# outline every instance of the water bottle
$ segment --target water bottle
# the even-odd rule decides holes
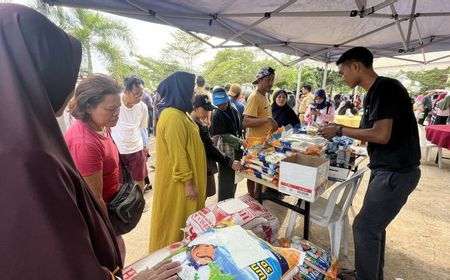
[[[345,151],[343,146],[339,145],[339,147],[336,153],[337,155],[336,160],[336,164],[339,165],[344,165],[345,163]]]
[[[346,149],[344,151],[345,155],[345,158],[344,163],[345,167],[348,167],[350,165],[351,151],[350,147],[348,146],[344,148]]]

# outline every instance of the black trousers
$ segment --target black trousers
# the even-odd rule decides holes
[[[235,171],[229,167],[225,165],[219,164],[218,173],[218,201],[222,201],[227,199],[230,198],[234,198],[236,190],[236,186],[238,186],[234,183],[235,179]]]
[[[367,192],[365,196],[361,210],[355,218],[353,225],[353,229],[355,248],[355,267],[358,280],[383,280],[383,273],[386,233],[385,229],[396,216],[406,202],[409,195],[416,187],[419,181],[421,172],[418,167],[403,173],[384,170],[372,170]]]

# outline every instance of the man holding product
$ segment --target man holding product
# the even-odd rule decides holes
[[[326,126],[320,131],[321,135],[327,138],[343,135],[369,143],[367,148],[370,159],[370,165],[371,173],[368,187],[361,210],[354,220],[353,227],[355,250],[355,271],[342,274],[342,279],[373,280],[383,280],[384,257],[386,236],[386,228],[399,212],[407,200],[409,195],[416,187],[420,178],[420,152],[418,132],[416,121],[408,92],[399,81],[377,75],[372,66],[373,56],[369,50],[363,47],[355,47],[345,52],[336,63],[342,77],[350,87],[360,86],[367,91],[363,105],[364,111],[359,128],[331,125]]]

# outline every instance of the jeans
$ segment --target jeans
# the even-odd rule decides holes
[[[353,229],[355,248],[355,267],[358,280],[383,280],[383,273],[386,233],[385,229],[396,216],[406,202],[409,195],[416,187],[419,181],[421,172],[417,166],[403,173],[385,170],[372,170],[367,191],[363,203],[361,210],[355,218],[353,225]]]

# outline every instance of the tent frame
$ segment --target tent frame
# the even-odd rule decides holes
[[[412,7],[409,14],[397,14],[394,4],[400,0],[386,0],[374,6],[367,7],[367,0],[354,0],[357,9],[337,11],[320,11],[292,12],[284,11],[299,0],[289,0],[275,9],[267,12],[243,13],[186,14],[180,13],[159,13],[133,0],[124,0],[130,6],[130,10],[105,8],[93,5],[77,5],[77,7],[96,9],[115,14],[134,16],[147,16],[156,19],[162,23],[175,27],[215,49],[225,48],[254,47],[263,51],[284,66],[292,66],[306,59],[313,59],[325,62],[334,60],[322,55],[335,49],[343,49],[355,47],[349,43],[374,34],[392,26],[396,24],[401,41],[401,45],[377,48],[369,47],[375,55],[392,57],[392,55],[386,55],[387,52],[402,55],[422,51],[423,60],[414,62],[425,64],[429,63],[425,56],[425,48],[429,45],[450,41],[450,34],[441,36],[431,36],[427,38],[421,38],[418,22],[418,18],[442,16],[450,16],[450,12],[434,12],[416,13],[417,0],[413,0]],[[392,19],[392,22],[360,35],[335,44],[318,44],[305,42],[283,41],[268,35],[257,29],[261,23],[277,17],[331,17],[356,18],[379,18]],[[210,24],[216,22],[232,34],[217,44],[213,44],[194,33],[174,23],[173,19],[196,19],[209,20]],[[288,63],[283,62],[265,49],[269,47],[283,46],[293,50],[298,58]],[[253,17],[258,18],[250,24],[244,26],[238,30],[226,22],[231,18]],[[245,36],[251,31],[256,31],[268,38],[272,41],[257,43]],[[41,0],[51,5],[59,4],[59,0]],[[377,13],[381,10],[389,6],[392,13]],[[411,40],[411,36],[414,29],[419,36],[417,40]],[[403,30],[400,24],[405,21],[409,21],[407,30]],[[307,47],[323,46],[323,48],[313,51],[308,51]],[[238,44],[230,43],[238,37],[243,43]],[[439,60],[434,58],[433,62]]]

